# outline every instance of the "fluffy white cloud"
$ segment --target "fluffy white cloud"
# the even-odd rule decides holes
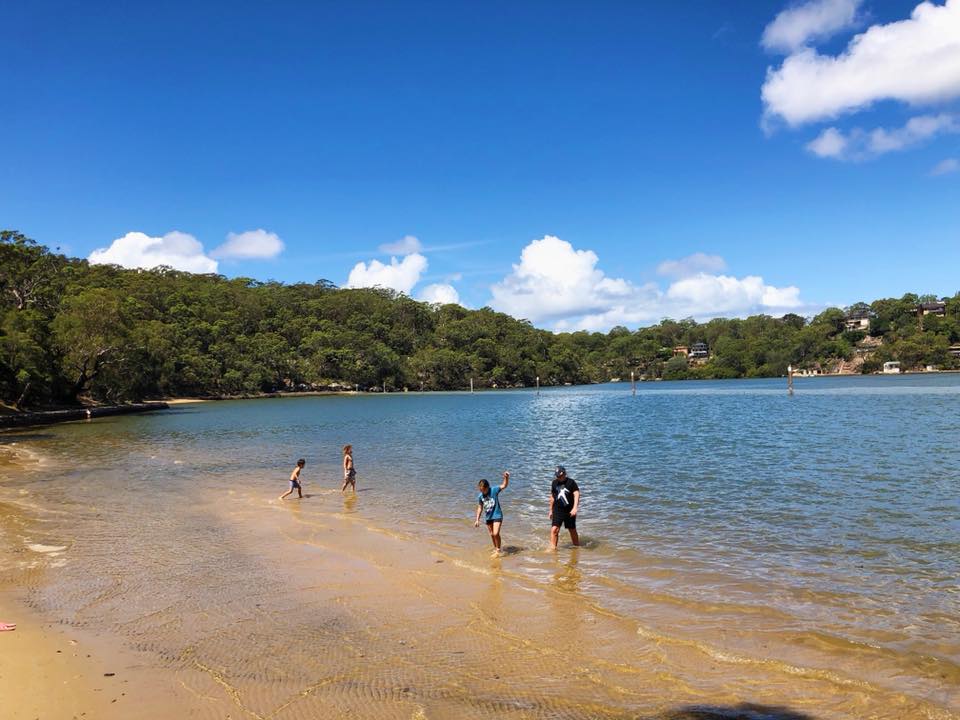
[[[863,160],[890,152],[906,149],[924,142],[939,134],[960,132],[960,123],[955,116],[946,114],[913,117],[903,127],[891,129],[877,128],[868,132],[857,127],[846,133],[832,127],[825,130],[805,147],[819,157],[843,160]]]
[[[806,145],[807,150],[820,157],[829,158],[838,158],[843,157],[847,149],[848,143],[848,139],[842,132],[835,128],[831,127],[826,129],[818,136]]]
[[[460,300],[457,290],[451,285],[447,283],[438,283],[425,286],[419,293],[419,299],[426,302],[437,304],[459,304]]]
[[[792,126],[835,117],[865,108],[881,100],[894,100],[916,105],[942,102],[960,97],[960,0],[947,0],[943,6],[924,1],[915,7],[909,19],[871,27],[851,40],[845,51],[836,56],[822,55],[812,48],[804,48],[788,56],[778,69],[769,68],[761,92],[767,118],[780,118]]]
[[[380,245],[378,249],[381,253],[392,255],[407,255],[415,253],[419,253],[422,249],[422,244],[416,236],[406,235],[397,242]]]
[[[275,234],[262,229],[257,229],[236,234],[231,232],[227,236],[226,241],[210,253],[212,257],[223,259],[265,259],[274,258],[284,250],[284,242]]]
[[[601,311],[619,302],[624,302],[636,293],[636,289],[625,280],[608,278],[596,268],[599,258],[594,252],[587,250],[575,250],[571,244],[554,236],[547,236],[529,243],[522,251],[519,265],[514,263],[512,273],[491,288],[492,297],[491,306],[516,317],[527,318],[534,322],[555,320]]]
[[[774,51],[793,51],[813,40],[824,39],[839,31],[852,27],[855,23],[858,9],[863,0],[810,0],[812,1],[783,10],[764,30],[762,44],[766,49]]]
[[[197,273],[216,273],[218,268],[217,261],[206,255],[201,243],[191,235],[177,231],[172,231],[160,237],[152,237],[140,232],[130,232],[120,238],[115,239],[109,247],[94,250],[87,259],[92,264],[114,264],[129,268],[141,268],[148,269],[160,266],[168,266],[179,270]]]
[[[657,273],[663,276],[682,278],[702,272],[714,273],[726,270],[726,262],[722,257],[715,255],[710,255],[699,252],[677,260],[667,260],[659,264],[657,268]]]
[[[940,162],[931,170],[930,174],[934,176],[938,176],[950,174],[960,170],[960,159],[954,158],[947,158]]]
[[[797,287],[778,288],[766,285],[760,276],[748,276],[741,279],[730,276],[701,273],[695,276],[678,280],[669,287],[664,297],[675,307],[688,309],[687,315],[702,316],[705,311],[713,315],[729,313],[737,314],[750,309],[763,307],[779,309],[794,308],[801,306]]]
[[[491,287],[491,306],[498,310],[561,330],[577,329],[604,330],[619,324],[634,325],[659,320],[664,316],[705,318],[723,315],[742,315],[754,312],[779,313],[803,307],[797,287],[779,288],[765,284],[759,276],[740,278],[701,271],[685,272],[697,262],[669,261],[660,265],[671,271],[683,269],[684,275],[664,289],[655,283],[637,285],[624,279],[607,277],[597,266],[599,259],[593,251],[575,249],[570,243],[553,236],[546,236],[527,245],[509,275]],[[702,255],[698,260],[702,264],[707,257],[712,267],[722,267],[722,257]]]
[[[362,262],[357,263],[349,274],[346,286],[354,288],[361,287],[381,287],[390,288],[403,293],[409,294],[429,265],[425,256],[419,253],[411,253],[399,260],[395,257],[391,257],[389,265],[375,259],[368,263]]]

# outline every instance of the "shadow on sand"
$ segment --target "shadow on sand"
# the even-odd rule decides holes
[[[816,720],[811,715],[779,706],[770,706],[745,703],[735,706],[693,705],[669,711],[649,720]]]

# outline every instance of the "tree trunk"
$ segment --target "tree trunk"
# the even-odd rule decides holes
[[[28,381],[25,386],[23,391],[15,403],[15,408],[19,411],[23,411],[23,404],[32,385],[32,381]]]

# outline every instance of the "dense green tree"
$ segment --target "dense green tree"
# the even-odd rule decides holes
[[[871,313],[870,342],[863,332],[845,332],[845,311],[831,307],[808,321],[796,314],[696,321],[670,319],[633,331],[619,325],[608,332],[551,333],[488,308],[469,310],[457,305],[430,305],[384,289],[338,289],[328,282],[287,284],[187,273],[165,268],[144,271],[92,265],[55,254],[16,231],[1,231],[0,236],[0,403],[21,408],[87,399],[111,401],[177,395],[227,395],[338,386],[397,389],[464,389],[472,379],[476,388],[542,385],[602,381],[637,376],[673,379],[775,376],[785,374],[787,365],[826,370],[865,353],[864,371],[876,371],[885,360],[898,360],[906,367],[960,367],[949,346],[960,341],[960,294],[945,299],[946,316],[918,316],[920,296],[912,294],[853,305],[847,311]],[[709,359],[692,363],[674,350],[701,341],[709,346]]]

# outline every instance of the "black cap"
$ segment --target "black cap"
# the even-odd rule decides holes
[[[565,466],[559,465],[556,468],[555,473],[555,477],[558,478],[564,475],[566,475],[566,471],[564,467]]]

